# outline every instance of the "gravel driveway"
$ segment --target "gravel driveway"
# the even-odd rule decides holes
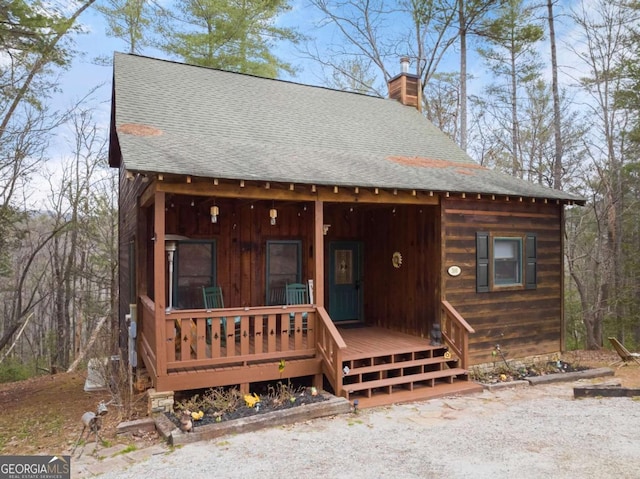
[[[165,455],[158,455],[125,470],[109,472],[101,478],[235,478],[250,479],[345,478],[353,479],[392,478],[524,478],[640,478],[640,401],[630,398],[601,398],[573,399],[573,382],[512,389],[364,410],[359,413],[315,420],[293,425],[187,445]]]

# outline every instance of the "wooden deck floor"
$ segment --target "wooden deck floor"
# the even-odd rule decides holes
[[[376,327],[339,328],[338,329],[347,346],[342,355],[343,364],[347,364],[350,370],[344,378],[344,387],[349,393],[348,398],[359,400],[360,407],[371,407],[396,403],[430,399],[453,395],[474,393],[482,391],[482,386],[467,380],[465,371],[456,367],[439,364],[447,361],[441,358],[447,348],[443,346],[432,346],[429,339]]]
[[[348,347],[343,353],[343,359],[345,361],[381,355],[400,354],[411,352],[418,350],[427,350],[438,349],[430,344],[429,339],[412,336],[411,335],[382,328],[376,327],[343,328],[339,327],[338,329]]]

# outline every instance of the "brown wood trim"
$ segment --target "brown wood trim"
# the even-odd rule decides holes
[[[384,203],[405,204],[435,205],[440,203],[439,195],[428,192],[422,192],[411,190],[396,190],[396,194],[379,188],[368,188],[358,187],[350,186],[317,186],[313,193],[311,185],[298,185],[297,189],[276,189],[272,183],[269,188],[245,184],[244,188],[237,185],[221,184],[217,185],[207,182],[178,183],[158,182],[156,186],[157,190],[167,193],[204,196],[215,196],[221,198],[237,198],[265,200],[315,201],[320,200],[326,202]]]
[[[449,314],[466,329],[468,333],[475,333],[475,331],[449,302],[443,299],[442,303],[447,313]]]
[[[168,372],[196,368],[215,367],[230,367],[239,365],[248,366],[266,361],[276,361],[282,359],[291,359],[309,357],[315,356],[315,349],[302,349],[300,350],[280,351],[269,353],[238,355],[213,359],[193,360],[183,360],[167,363]]]
[[[195,389],[238,384],[245,381],[248,383],[261,381],[280,380],[280,379],[315,375],[320,373],[321,367],[319,360],[315,358],[295,359],[288,361],[285,370],[280,374],[276,362],[270,362],[263,364],[257,364],[247,368],[236,367],[219,369],[191,370],[171,373],[158,379],[158,383],[156,387],[158,391]]]
[[[386,191],[377,187],[377,194],[375,188],[368,189],[360,187],[358,189],[358,193],[356,193],[353,187],[340,187],[338,194],[326,187],[318,187],[318,199],[327,202],[347,202],[368,203],[372,204],[381,203],[404,204],[431,205],[436,205],[440,203],[440,199],[439,195],[426,192],[416,191],[414,196],[414,190],[396,190],[396,194],[392,191]]]
[[[316,328],[317,332],[317,353],[321,359],[322,363],[322,369],[328,380],[333,387],[335,395],[342,396],[342,359],[343,353],[347,346],[324,307],[317,307],[317,314]]]
[[[152,204],[155,199],[155,195],[157,190],[157,183],[154,182],[147,187],[144,191],[140,197],[140,207],[148,207]]]
[[[450,348],[454,351],[460,360],[460,365],[463,369],[467,369],[469,364],[469,334],[476,332],[447,300],[441,301],[443,314],[441,322],[441,327],[442,337],[445,343]]]
[[[319,307],[324,307],[325,282],[324,271],[324,232],[323,228],[324,220],[323,202],[317,199],[314,203],[314,232],[313,243],[314,265],[314,302]]]
[[[507,211],[503,212],[492,210],[460,209],[449,209],[445,208],[445,214],[459,214],[469,216],[496,216],[524,218],[546,218],[557,219],[557,214],[533,213],[524,213],[521,211],[509,212]]]
[[[167,337],[165,327],[165,310],[166,306],[165,289],[166,280],[165,265],[165,193],[161,192],[156,192],[154,206],[154,232],[155,236],[154,253],[154,297],[156,336],[156,360],[158,377],[166,375],[167,371],[166,366],[167,358],[164,352]]]

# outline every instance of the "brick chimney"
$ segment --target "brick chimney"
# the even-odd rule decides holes
[[[422,113],[422,94],[420,77],[414,74],[408,73],[409,63],[410,59],[407,57],[402,57],[400,61],[401,65],[401,73],[393,78],[388,83],[389,98],[400,101],[403,105],[412,106]]]

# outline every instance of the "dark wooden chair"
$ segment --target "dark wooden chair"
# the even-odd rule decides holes
[[[286,284],[285,289],[285,299],[287,305],[293,305],[310,304],[309,299],[309,292],[306,284],[298,283],[293,283],[291,284]],[[308,328],[308,315],[306,312],[302,314],[303,325],[301,330],[306,331]],[[290,312],[290,330],[294,329],[295,314]]]
[[[620,359],[610,364],[610,366],[617,364],[619,364],[618,368],[630,362],[634,362],[640,365],[640,353],[633,353],[627,350],[625,346],[615,337],[608,337],[609,340],[617,353],[620,357]]]

